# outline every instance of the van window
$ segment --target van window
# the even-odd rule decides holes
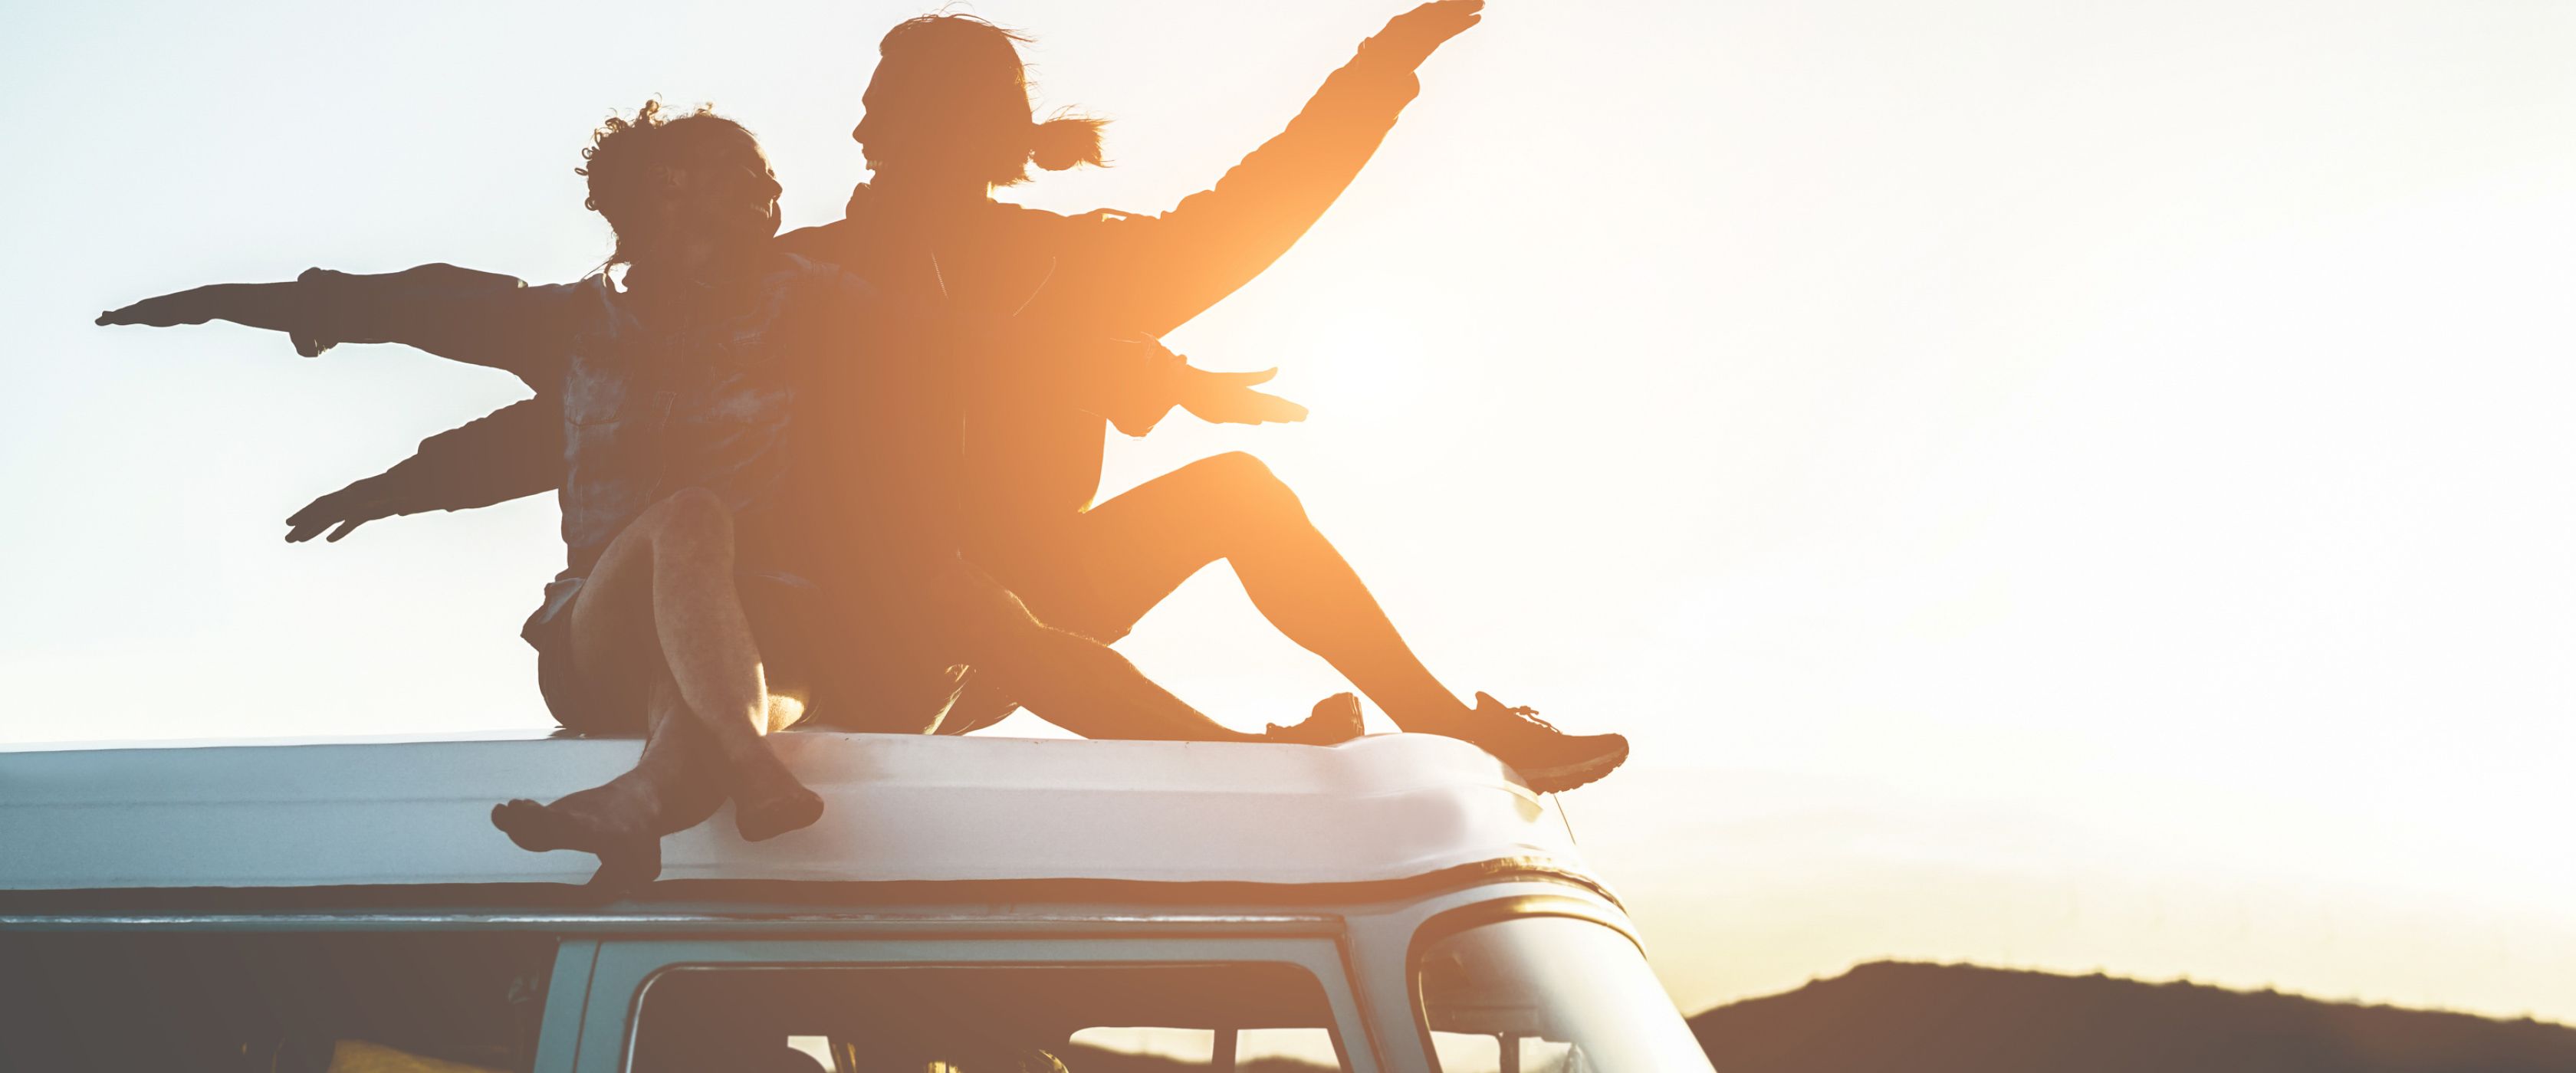
[[[268,933],[0,932],[0,982],[9,998],[0,1002],[0,1070],[168,1070],[315,1073],[364,1061],[429,1060],[454,1068],[525,1071],[533,1055],[555,943],[550,936],[484,933]]]
[[[1280,1073],[1345,1069],[1326,994],[1311,972],[1289,964],[1189,965],[679,967],[647,982],[635,1016],[629,1067],[634,1073],[680,1073],[724,1069],[778,1073],[815,1073],[819,1070],[953,1068],[961,1073],[1152,1068],[1158,1070],[1215,1069],[1230,1046],[1237,1070]],[[831,1065],[816,1060],[813,1037],[828,1041]]]
[[[1441,1073],[1595,1073],[1606,1070],[1708,1071],[1707,1059],[1633,943],[1609,927],[1576,917],[1531,915],[1473,926],[1438,939],[1421,950],[1414,965],[1416,1006]]]

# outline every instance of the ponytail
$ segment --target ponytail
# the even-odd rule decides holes
[[[1061,116],[1032,126],[1029,159],[1040,168],[1049,171],[1064,171],[1080,165],[1102,166],[1105,162],[1101,147],[1101,131],[1106,121],[1082,116]]]

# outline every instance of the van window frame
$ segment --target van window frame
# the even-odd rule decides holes
[[[1426,918],[1414,928],[1403,955],[1403,1000],[1411,1015],[1423,1070],[1435,1071],[1440,1069],[1419,982],[1421,958],[1433,945],[1477,928],[1524,918],[1555,917],[1575,919],[1601,926],[1627,940],[1637,950],[1642,964],[1646,956],[1642,942],[1624,919],[1583,898],[1551,893],[1527,893],[1474,902],[1439,911]]]
[[[821,969],[888,969],[917,966],[1059,967],[1089,965],[1290,965],[1305,970],[1320,986],[1334,1021],[1330,1027],[1342,1065],[1351,1073],[1391,1073],[1379,1033],[1366,1014],[1345,940],[1327,937],[1126,936],[1083,938],[1064,937],[902,936],[863,938],[844,933],[807,938],[647,937],[603,939],[596,954],[571,1073],[629,1073],[644,996],[655,981],[672,972]]]

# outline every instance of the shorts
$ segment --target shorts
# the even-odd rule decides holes
[[[976,565],[1020,599],[1030,613],[1044,624],[1110,645],[1124,638],[1152,603],[1134,607],[1136,601],[1114,599],[1094,577],[1089,566],[1096,555],[1115,553],[1087,546],[1078,518],[1076,525],[1034,540],[1024,535],[977,549]],[[972,676],[936,732],[943,735],[963,735],[994,726],[1021,709],[1017,696],[994,675]]]
[[[797,682],[810,694],[807,715],[797,728],[924,734],[940,727],[968,680],[967,667],[942,658],[919,641],[947,632],[937,626],[871,613],[890,608],[920,609],[925,602],[912,584],[896,585],[894,591],[865,591],[836,603],[817,583],[792,573],[762,570],[737,575],[737,589],[771,683]],[[586,736],[639,736],[647,730],[642,691],[604,687],[604,683],[643,681],[647,668],[613,668],[605,675],[585,675],[576,664],[571,643],[572,606],[579,599],[577,590],[560,597],[553,614],[533,619],[523,635],[538,651],[539,689],[551,713],[564,728]]]
[[[641,736],[647,729],[642,691],[604,688],[603,682],[644,680],[646,668],[610,668],[605,676],[584,675],[576,664],[572,644],[573,607],[579,598],[578,584],[550,598],[548,608],[526,626],[522,635],[538,652],[538,686],[549,711],[564,728],[586,736]],[[737,588],[765,663],[798,661],[807,639],[814,635],[822,605],[822,592],[812,581],[788,572],[761,570],[737,575]]]

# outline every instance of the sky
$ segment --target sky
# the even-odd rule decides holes
[[[1110,447],[1107,492],[1223,450],[1253,451],[1293,484],[1443,680],[1636,742],[1630,768],[1561,800],[1587,850],[1634,909],[1667,987],[1692,1011],[1893,956],[2108,973],[2576,1022],[2576,659],[2576,428],[2569,424],[2576,194],[2576,7],[2512,2],[1636,2],[1611,6],[1496,0],[1484,21],[1425,66],[1423,94],[1338,206],[1270,273],[1168,340],[1207,367],[1284,369],[1275,388],[1315,409],[1294,428],[1166,427]],[[553,282],[594,270],[609,246],[571,168],[596,121],[651,97],[715,104],[760,134],[784,183],[790,226],[829,221],[865,170],[848,136],[881,32],[921,4],[446,5],[437,13],[318,3],[36,5],[12,14],[0,75],[21,149],[0,172],[11,256],[0,260],[9,390],[0,401],[0,742],[448,732],[548,726],[517,626],[562,558],[550,501],[378,522],[337,545],[286,546],[279,518],[524,391],[506,376],[383,346],[299,360],[281,339],[243,328],[95,329],[96,311],[195,283],[449,262]],[[966,9],[1030,31],[1038,102],[1108,116],[1109,168],[1045,176],[1007,196],[1052,210],[1165,210],[1268,137],[1399,3],[988,2]],[[1258,727],[1341,687],[1325,666],[1270,632],[1223,568],[1200,575],[1121,646],[1150,673],[1233,726]]]

